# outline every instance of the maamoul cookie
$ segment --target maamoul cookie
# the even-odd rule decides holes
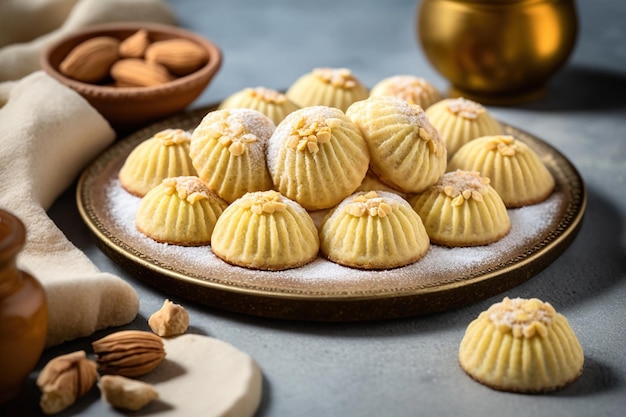
[[[345,112],[348,107],[353,103],[368,97],[369,93],[368,89],[353,74],[349,69],[343,68],[315,68],[309,73],[303,75],[299,78],[290,86],[286,92],[286,96],[299,107],[320,106],[336,107]]]
[[[483,245],[495,242],[509,233],[511,225],[509,217],[505,206],[497,192],[489,184],[489,179],[476,172],[457,170],[443,175],[438,182],[423,192],[411,198],[410,204],[423,220],[427,232],[432,242],[441,245],[453,247],[462,247]]]
[[[275,129],[275,125],[268,117],[256,110],[241,108],[235,109],[214,110],[208,113],[193,131],[189,154],[199,177],[208,185],[209,189],[217,194],[229,203],[249,192],[268,190],[272,188],[272,181],[267,170],[265,156],[267,142]]]
[[[149,191],[141,200],[136,215],[136,226],[139,231],[149,237],[159,242],[184,246],[200,246],[210,244],[213,230],[217,220],[227,206],[226,202],[210,191],[206,185],[197,176],[179,176],[165,179],[158,185]]]
[[[406,199],[407,195],[391,187],[384,183],[369,169],[360,186],[356,190],[357,192],[366,191],[364,192],[373,191],[383,191],[392,192],[399,195]]]
[[[502,134],[502,129],[499,122],[480,104],[474,101],[463,98],[449,98],[432,105],[426,109],[426,113],[430,121],[436,128],[446,144],[449,159],[463,145],[473,139],[484,136]]]
[[[179,176],[189,176],[196,175],[196,171],[189,156],[190,133],[180,129],[166,129],[158,132],[135,147],[127,157],[118,175],[121,186],[131,194],[142,197],[152,188],[160,183],[164,178]]]
[[[382,191],[371,191],[355,193],[340,203],[326,218],[320,231],[320,243],[321,251],[330,261],[349,267],[363,269],[389,269],[408,265],[422,258],[427,252],[430,246],[429,238],[420,218],[407,202],[396,194]]]
[[[579,377],[583,370],[584,356],[582,348],[567,320],[562,314],[557,313],[551,305],[535,298],[527,299],[506,297],[502,302],[494,304],[487,310],[482,312],[467,328],[459,349],[459,362],[464,371],[475,380],[496,390],[527,393],[536,393],[553,391],[571,383]]]
[[[316,258],[319,250],[319,241],[318,232],[309,214],[298,204],[275,191],[271,191],[248,193],[229,205],[219,218],[212,236],[212,251],[219,258],[230,264],[252,269],[269,270],[283,270],[300,266],[310,262]]]
[[[461,169],[466,170],[479,171],[484,176],[490,178],[492,187],[498,192],[507,208],[514,208],[538,203],[548,198],[551,194],[555,186],[555,179],[536,153],[525,143],[508,135],[494,135],[475,139],[460,148],[450,161],[449,170]]]
[[[308,210],[317,210],[333,207],[346,197],[354,192],[361,183],[368,169],[369,157],[366,143],[357,126],[339,109],[325,106],[312,106],[300,109],[290,114],[278,126],[269,140],[267,152],[267,164],[275,189],[288,198],[294,200]]]
[[[218,109],[239,108],[247,108],[256,110],[266,115],[277,125],[290,113],[300,108],[285,96],[286,95],[276,90],[263,87],[257,87],[255,88],[246,88],[227,97],[220,105]]]
[[[421,107],[394,96],[375,96],[355,103],[348,108],[346,114],[360,129],[367,144],[370,154],[370,167],[383,182],[396,189],[405,193],[419,193],[438,180],[445,171],[447,160],[445,144]]]
[[[390,95],[399,97],[412,104],[416,104],[425,109],[442,99],[441,93],[429,82],[423,78],[410,75],[396,75],[384,79],[378,82],[370,91],[370,96]]]

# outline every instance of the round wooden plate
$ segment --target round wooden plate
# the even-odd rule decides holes
[[[252,270],[229,265],[215,257],[208,246],[191,248],[160,244],[137,232],[134,226],[134,215],[139,199],[126,193],[119,185],[117,174],[126,157],[135,146],[155,133],[166,128],[194,129],[207,112],[217,107],[209,106],[166,119],[136,132],[117,142],[97,158],[82,174],[77,188],[77,201],[80,214],[94,236],[98,245],[109,257],[136,277],[153,285],[168,295],[173,295],[218,308],[259,316],[288,319],[323,321],[352,321],[397,318],[433,313],[455,308],[499,294],[531,278],[557,258],[573,241],[581,224],[586,204],[586,192],[582,178],[572,164],[557,150],[537,137],[504,123],[505,132],[525,142],[538,153],[556,179],[556,189],[549,199],[537,205],[509,210],[512,226],[510,234],[494,244],[473,248],[446,248],[433,245],[425,257],[413,264],[400,268],[381,271],[363,271],[340,266],[320,257],[310,264],[299,268],[276,272]]]

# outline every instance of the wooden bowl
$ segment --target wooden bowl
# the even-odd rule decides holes
[[[124,132],[141,127],[162,118],[181,112],[200,95],[220,68],[222,61],[221,51],[217,45],[196,34],[178,27],[140,22],[127,22],[96,25],[72,33],[48,47],[41,56],[41,65],[44,71],[57,80],[76,91],[107,119],[115,130]],[[78,81],[66,76],[59,71],[59,65],[74,47],[85,40],[98,36],[109,36],[123,40],[143,28],[147,30],[151,42],[175,38],[182,38],[195,42],[206,50],[208,57],[206,64],[192,73],[157,86],[143,87],[120,87],[105,83],[93,84]]]

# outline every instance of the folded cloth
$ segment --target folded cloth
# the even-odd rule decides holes
[[[115,133],[107,121],[78,94],[39,71],[39,57],[43,49],[69,31],[99,23],[119,21],[145,21],[169,24],[175,23],[175,17],[166,3],[160,0],[3,0],[0,4],[0,82],[0,105],[0,208],[10,211],[24,222],[27,232],[25,247],[18,257],[18,266],[34,275],[43,284],[48,300],[49,322],[47,347],[80,337],[88,336],[97,330],[128,323],[136,317],[139,305],[137,294],[128,283],[112,274],[101,272],[84,253],[74,246],[47,215],[46,211],[54,201],[77,177],[83,167],[115,139]]]
[[[72,5],[72,0],[2,0],[0,7],[0,26],[3,34],[0,38],[0,45],[13,39],[32,39],[27,42],[10,44],[0,48],[0,81],[16,80],[30,73],[40,69],[39,58],[45,48],[62,37],[65,33],[95,24],[119,21],[143,21],[168,24],[174,24],[176,20],[169,6],[162,0],[79,0]],[[41,27],[50,27],[66,14],[70,6],[73,6],[61,26],[38,37],[32,37],[41,34]]]
[[[68,340],[92,334],[95,330],[128,323],[137,316],[139,302],[135,290],[120,278],[108,273],[101,273],[85,254],[68,241],[45,212],[54,201],[72,182],[83,167],[114,140],[115,133],[103,117],[98,113],[79,95],[39,70],[17,82],[1,84],[0,92],[0,135],[2,147],[0,153],[0,207],[15,214],[24,222],[27,232],[25,247],[18,257],[18,266],[32,274],[43,284],[48,300],[49,320],[47,346],[56,345]]]

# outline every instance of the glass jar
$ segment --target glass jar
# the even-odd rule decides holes
[[[26,234],[24,224],[13,214],[0,209],[0,403],[5,402],[18,394],[25,380],[36,365],[44,349],[47,330],[48,311],[44,289],[34,277],[17,267],[17,256],[24,246]]]

